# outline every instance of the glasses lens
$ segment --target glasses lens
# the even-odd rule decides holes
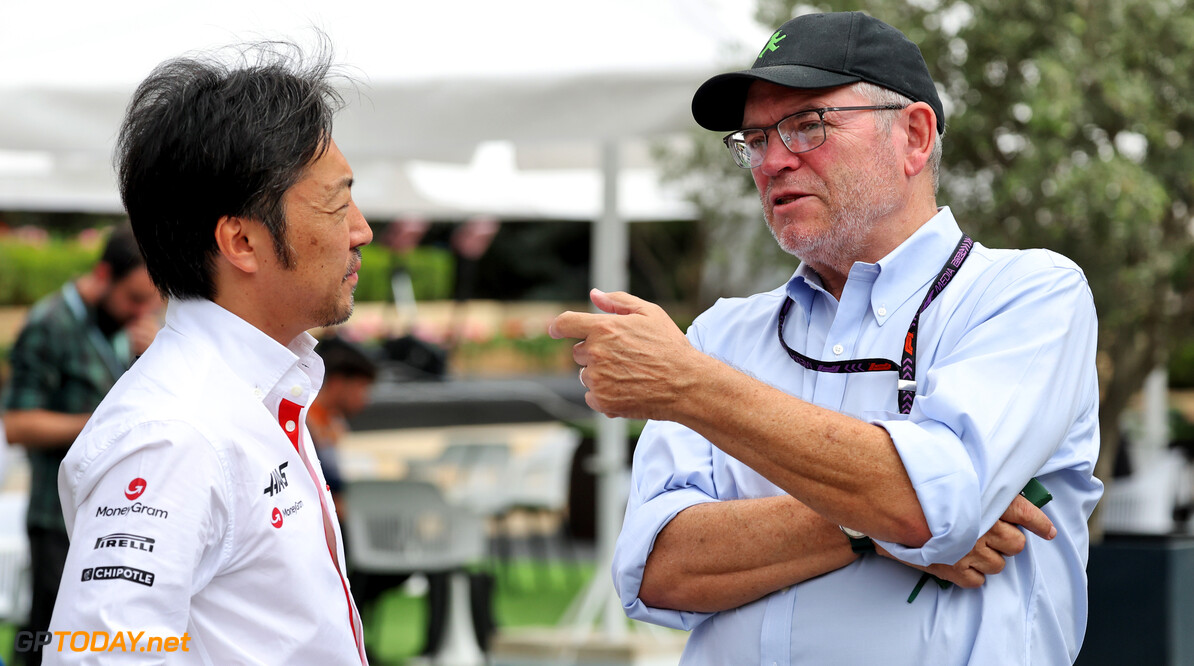
[[[728,136],[724,140],[738,166],[745,168],[753,168],[761,164],[766,151],[766,133],[758,130],[747,130],[734,133]]]
[[[822,116],[816,112],[803,112],[783,119],[777,126],[778,133],[787,148],[794,153],[800,153],[812,150],[823,144],[826,139],[825,126]]]

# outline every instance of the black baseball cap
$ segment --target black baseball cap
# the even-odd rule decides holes
[[[693,96],[692,111],[696,122],[704,128],[717,131],[733,131],[741,128],[746,96],[751,82],[761,80],[796,89],[819,89],[866,81],[930,105],[936,114],[938,132],[944,132],[945,120],[942,104],[919,48],[896,28],[860,12],[805,14],[786,22],[772,35],[750,69],[717,75],[703,83]]]

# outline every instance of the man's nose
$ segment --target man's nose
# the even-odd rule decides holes
[[[786,169],[797,169],[802,165],[803,161],[800,155],[794,153],[784,144],[779,135],[778,128],[772,128],[768,132],[763,161],[758,168],[762,169],[763,173],[769,176],[775,175]]]
[[[356,247],[369,244],[373,238],[373,231],[354,201],[351,205],[351,230],[353,243],[353,247]]]

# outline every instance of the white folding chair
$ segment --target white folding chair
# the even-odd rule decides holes
[[[466,510],[450,505],[435,485],[421,481],[395,480],[361,480],[347,483],[344,490],[346,503],[345,536],[349,569],[375,574],[428,573],[449,572],[448,618],[442,643],[431,660],[437,666],[478,666],[484,663],[484,655],[477,643],[471,613],[468,576],[463,567],[482,559],[485,548],[484,527],[480,519]]]
[[[511,458],[505,470],[499,475],[500,483],[488,488],[467,488],[461,493],[453,496],[453,501],[468,508],[478,515],[494,521],[499,554],[504,559],[509,559],[509,526],[511,515],[520,512],[544,519],[556,518],[563,527],[563,538],[568,538],[567,513],[573,456],[581,441],[580,434],[574,429],[562,426],[550,431],[528,454]],[[549,535],[541,532],[530,535],[532,546],[537,539],[544,555]]]
[[[29,496],[23,492],[0,492],[0,620],[19,626],[27,622],[31,601],[30,557],[25,522],[25,515]]]

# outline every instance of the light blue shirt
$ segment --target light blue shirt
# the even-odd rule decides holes
[[[896,372],[829,374],[806,370],[790,359],[777,339],[778,314],[786,296],[795,300],[783,333],[790,348],[821,361],[876,357],[898,361],[912,317],[962,234],[949,209],[945,208],[878,264],[854,263],[839,302],[823,289],[816,274],[802,265],[786,286],[744,299],[723,299],[695,320],[687,336],[700,350],[800,399],[879,425],[888,430],[917,493],[933,537],[919,549],[882,542],[893,555],[916,564],[957,562],[988,531],[1031,477],[1038,477],[1055,498],[1044,509],[1059,531],[1051,542],[1029,535],[1027,547],[979,589],[926,585],[913,604],[906,601],[921,572],[871,553],[838,570],[776,592],[734,610],[715,613],[680,612],[646,607],[638,598],[644,564],[660,530],[681,510],[702,502],[775,496],[783,491],[694,432],[673,422],[650,422],[636,445],[627,514],[613,561],[614,582],[629,617],[692,631],[682,665],[960,664],[1069,664],[1077,657],[1087,622],[1087,520],[1103,490],[1093,473],[1098,451],[1098,390],[1095,366],[1096,318],[1089,287],[1080,269],[1066,258],[1046,250],[993,250],[977,244],[951,283],[921,315],[917,343],[917,395],[910,415],[898,414]]]

